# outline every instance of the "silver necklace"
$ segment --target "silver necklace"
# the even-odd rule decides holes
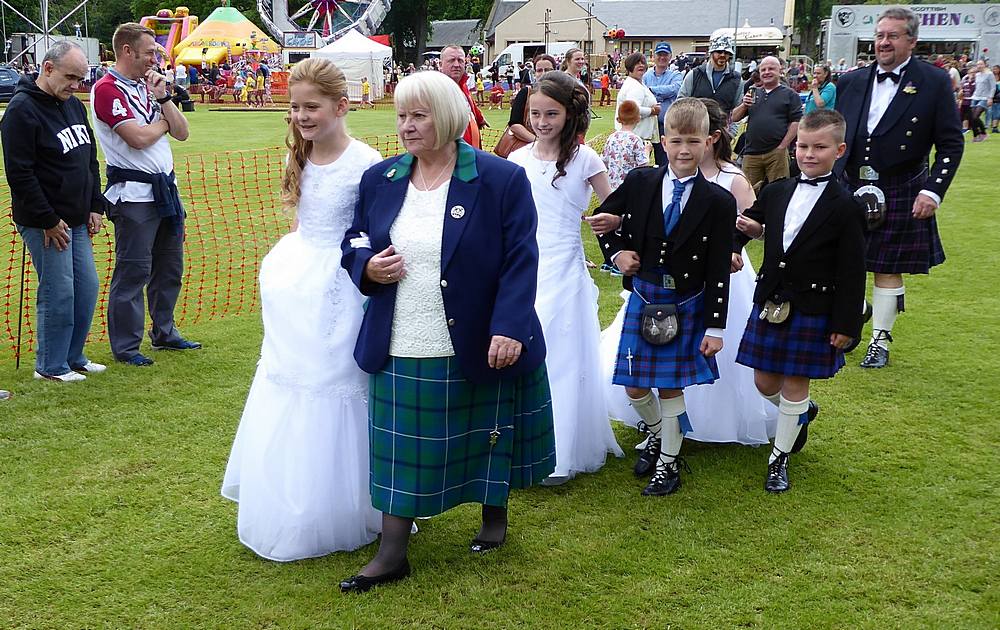
[[[541,164],[541,171],[542,175],[546,175],[550,166],[555,163],[554,161],[544,160],[538,155],[537,150],[535,146],[533,146],[531,151],[536,160]]]
[[[449,160],[444,166],[444,167],[432,181],[432,185],[436,187],[443,174],[445,174],[451,165]],[[423,169],[421,168],[417,174],[420,178],[421,182],[424,191],[428,191],[431,190],[431,186],[428,186],[427,182],[423,174]]]

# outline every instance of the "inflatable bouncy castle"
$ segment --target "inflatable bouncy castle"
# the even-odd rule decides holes
[[[155,16],[145,16],[138,22],[142,25],[152,29],[155,33],[156,42],[166,52],[164,62],[169,63],[174,63],[174,49],[179,42],[186,38],[197,28],[199,21],[197,16],[190,16],[188,7],[181,6],[172,11],[168,9],[160,9]]]
[[[280,53],[281,48],[258,27],[235,8],[224,6],[216,9],[185,38],[178,43],[172,51],[176,63],[181,63],[188,66],[204,63],[220,63],[252,53],[259,56]]]

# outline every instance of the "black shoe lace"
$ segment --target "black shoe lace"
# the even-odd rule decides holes
[[[879,358],[882,348],[875,343],[871,343],[868,347],[864,360],[865,363],[870,363],[875,361]]]
[[[654,458],[658,456],[660,448],[661,439],[650,435],[647,440],[647,442],[642,452],[642,457],[647,458]]]
[[[686,473],[691,474],[693,473],[686,459],[681,456],[677,456],[673,464],[675,472],[679,472],[682,467]]]
[[[773,479],[779,477],[781,470],[787,461],[788,457],[788,453],[781,453],[774,461],[769,464],[768,469],[768,478]]]
[[[890,332],[886,330],[882,329],[874,329],[874,337],[873,341],[871,345],[875,345],[881,341],[886,341],[891,343],[893,339]]]
[[[685,458],[680,456],[676,456],[674,461],[669,463],[664,466],[657,465],[654,475],[651,479],[651,483],[662,483],[668,477],[668,473],[678,474],[682,468],[687,473],[691,475],[692,471]]]
[[[639,420],[636,425],[636,429],[637,429],[639,433],[644,435],[649,433],[649,429],[648,425],[645,421]]]

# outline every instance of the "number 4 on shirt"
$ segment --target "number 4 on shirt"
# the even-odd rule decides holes
[[[112,115],[116,117],[126,118],[130,117],[130,113],[123,104],[121,100],[115,97],[112,104]]]

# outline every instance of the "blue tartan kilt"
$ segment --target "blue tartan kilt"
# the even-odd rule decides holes
[[[830,319],[828,315],[815,315],[805,314],[794,310],[787,320],[780,324],[773,324],[759,318],[761,306],[756,303],[749,317],[735,362],[752,368],[783,375],[807,377],[813,379],[831,378],[845,365],[844,353],[830,344]]]
[[[454,357],[416,359],[390,357],[381,371],[370,377],[369,416],[370,438],[370,487],[373,506],[382,512],[401,517],[433,516],[465,502],[506,506],[510,488],[523,488],[539,482],[554,471],[555,453],[551,401],[545,364],[524,376],[487,383],[471,383],[464,378]],[[491,445],[491,431],[500,431],[495,445]]]
[[[712,383],[720,377],[715,357],[705,357],[700,351],[700,346],[705,334],[704,317],[704,300],[702,291],[693,296],[677,296],[675,292],[634,277],[632,293],[627,304],[612,383],[629,387],[646,388],[681,389],[691,385]],[[635,293],[639,292],[650,304],[677,303],[679,334],[669,343],[658,346],[650,344],[641,337],[641,311],[646,302]]]
[[[945,257],[936,222],[936,215],[926,219],[915,219],[912,215],[912,209],[916,196],[925,186],[927,174],[926,169],[916,174],[880,178],[875,184],[882,190],[886,197],[886,221],[881,227],[866,232],[866,271],[877,273],[889,273],[928,274],[930,268],[944,262]],[[852,191],[867,183],[849,177],[846,182]]]

